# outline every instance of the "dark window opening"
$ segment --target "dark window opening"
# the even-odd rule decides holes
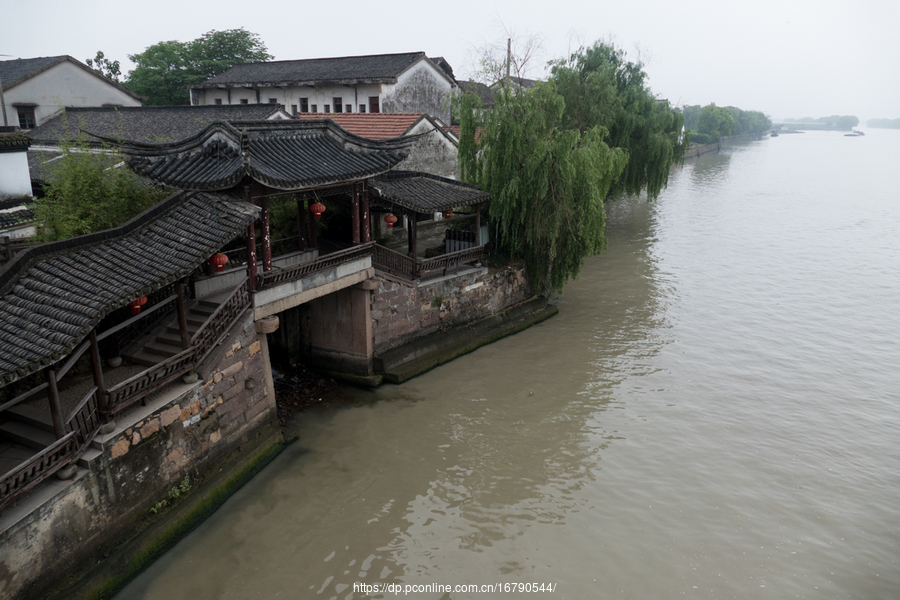
[[[342,111],[342,98],[336,97],[333,100],[334,109],[335,113],[341,113]]]
[[[317,107],[318,109],[317,105],[313,104],[312,107],[312,113],[316,113],[318,112]]]
[[[379,106],[379,96],[369,97],[369,113],[380,113]]]
[[[277,98],[269,98],[269,103],[272,104],[277,104]]]
[[[33,129],[36,125],[36,121],[34,107],[32,106],[21,106],[17,108],[20,129]]]
[[[292,103],[291,107],[291,111],[292,115],[297,115],[297,105],[293,105]]]
[[[248,99],[245,98],[240,100],[240,104],[248,104]]]
[[[345,107],[345,112],[350,113],[352,113],[352,105],[348,104]]]
[[[308,98],[300,98],[300,112],[304,113],[309,112]]]
[[[330,105],[326,104],[325,106],[324,104],[324,112],[326,113],[330,113]]]
[[[360,104],[359,107],[359,111],[360,113],[364,113],[366,112],[366,108],[365,104]]]

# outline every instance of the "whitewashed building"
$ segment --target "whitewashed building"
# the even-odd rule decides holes
[[[24,130],[32,129],[60,111],[61,107],[141,106],[141,97],[115,82],[103,76],[72,57],[60,56],[0,61],[0,79],[4,120],[0,125],[17,126]]]
[[[195,105],[223,104],[281,104],[292,113],[426,113],[445,122],[450,123],[450,104],[448,99],[457,87],[451,68],[443,58],[428,58],[423,51],[410,53],[263,62],[238,65],[198,85],[191,87],[191,103]]]

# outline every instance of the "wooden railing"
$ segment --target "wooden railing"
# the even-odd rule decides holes
[[[483,259],[485,247],[484,245],[453,252],[439,255],[439,256],[418,261],[399,253],[381,246],[376,246],[373,261],[374,265],[378,270],[410,280],[423,278],[439,270],[445,275],[451,268],[456,269],[462,264],[474,262]]]
[[[9,236],[0,237],[0,265],[12,260],[15,254],[34,245],[34,243],[28,239],[13,239]]]
[[[257,289],[262,289],[283,283],[296,280],[315,272],[330,268],[368,256],[372,256],[377,246],[373,241],[362,245],[355,246],[320,257],[315,260],[262,273],[259,277],[259,284]]]
[[[196,352],[196,364],[202,362],[219,341],[222,336],[226,334],[236,320],[251,303],[248,279],[244,280],[215,311],[197,331],[191,338],[191,346]]]
[[[277,240],[271,241],[271,251],[273,256],[277,256],[301,250],[301,240],[300,236],[291,236],[293,237],[284,238]],[[229,266],[238,266],[246,263],[248,259],[246,246],[245,246],[222,252],[229,257]],[[256,248],[257,260],[261,260],[263,253],[263,246],[261,241],[257,241]],[[308,247],[303,250],[312,249]]]
[[[0,478],[0,509],[12,503],[17,498],[31,489],[52,475],[61,468],[69,464],[78,458],[79,454],[76,431],[72,431],[49,446],[8,472]]]
[[[72,432],[76,433],[77,448],[79,455],[99,432],[102,422],[98,402],[98,389],[95,385],[65,419],[65,427],[67,432]]]
[[[408,256],[382,246],[376,245],[373,259],[373,263],[376,268],[387,273],[411,280],[416,279],[416,260]]]
[[[142,400],[177,378],[193,370],[196,364],[195,358],[196,352],[195,348],[190,348],[154,366],[149,369],[113,386],[108,390],[109,396],[108,405],[110,414],[114,416],[137,401]]]

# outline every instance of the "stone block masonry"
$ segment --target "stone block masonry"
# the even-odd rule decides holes
[[[97,557],[110,550],[121,540],[131,535],[154,505],[167,498],[171,489],[182,483],[187,474],[192,481],[218,465],[243,445],[261,435],[280,439],[265,335],[256,332],[252,310],[248,312],[198,370],[200,380],[192,384],[177,383],[165,388],[160,395],[120,419],[116,431],[100,439],[103,450],[72,481],[58,487],[58,491],[32,512],[10,517],[7,509],[1,515],[6,521],[0,531],[0,597],[14,599],[43,597],[61,584],[63,578],[93,565]]]
[[[501,269],[479,268],[425,282],[415,283],[402,283],[397,280],[379,277],[380,285],[372,294],[371,316],[373,325],[374,347],[376,353],[386,351],[435,332],[458,326],[496,314],[531,297],[533,293],[523,266],[512,266]]]

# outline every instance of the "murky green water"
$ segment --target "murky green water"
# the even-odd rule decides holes
[[[804,598],[891,599],[900,597],[900,279],[900,196],[892,174],[900,157],[900,132],[872,130],[862,139],[821,131],[737,144],[687,163],[656,203],[630,199],[610,205],[609,252],[588,262],[579,280],[566,287],[558,317],[446,365],[407,384],[359,393],[355,406],[305,415],[298,441],[197,530],[119,595],[128,599],[361,598],[395,595],[354,593],[354,584],[483,584],[533,582],[555,584],[555,592],[527,595],[551,598]],[[410,593],[419,600],[506,597],[506,593]]]

